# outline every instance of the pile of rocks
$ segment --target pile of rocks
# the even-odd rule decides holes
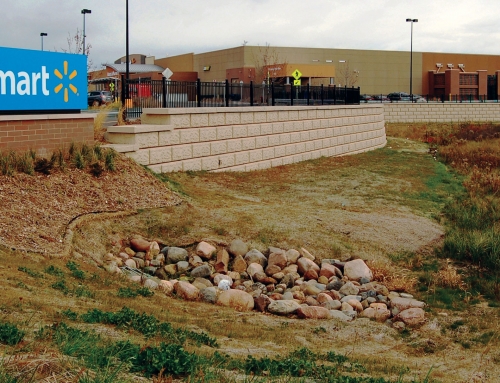
[[[373,280],[373,273],[362,259],[354,259],[343,262],[335,259],[322,259],[320,265],[305,248],[285,250],[271,246],[265,254],[256,249],[250,249],[242,240],[234,240],[229,245],[218,248],[202,240],[190,254],[185,248],[163,246],[137,236],[129,241],[116,255],[108,254],[104,257],[104,266],[109,272],[118,273],[126,272],[131,280],[142,283],[146,287],[162,291],[168,295],[174,294],[188,301],[200,301],[231,307],[240,311],[255,310],[280,315],[294,315],[299,318],[314,319],[336,319],[350,321],[357,317],[364,317],[387,323],[399,329],[425,323],[424,303],[416,300],[410,294],[391,292],[384,285]]]

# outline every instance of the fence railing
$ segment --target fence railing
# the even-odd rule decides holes
[[[496,103],[500,102],[499,98],[498,96],[494,97],[486,95],[464,95],[458,94],[456,95],[424,95],[414,96],[413,103]],[[410,103],[411,101],[409,97],[400,100],[390,99],[384,95],[375,95],[371,99],[359,101],[362,103]]]
[[[352,88],[332,86],[299,86],[270,83],[253,84],[253,82],[247,83],[232,83],[227,80],[223,82],[179,82],[163,80],[137,80],[121,81],[126,85],[122,89],[122,100],[130,99],[125,104],[127,118],[139,118],[143,108],[174,108],[209,107],[242,107],[288,105],[351,105],[360,103],[360,88]]]

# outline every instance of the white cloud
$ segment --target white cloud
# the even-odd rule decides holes
[[[205,0],[129,0],[130,53],[142,53],[159,57],[192,52],[196,53],[239,46],[245,41],[250,45],[263,45],[313,47],[394,50],[410,50],[410,24],[405,22],[406,18],[417,18],[413,33],[414,51],[498,54],[500,34],[496,18],[500,11],[499,0],[455,1],[451,2],[395,0],[368,1],[364,0],[317,0],[310,2],[294,0],[221,0],[209,2]],[[67,37],[83,27],[83,17],[80,11],[84,8],[92,9],[92,13],[86,16],[87,42],[92,45],[90,57],[95,64],[113,61],[125,54],[125,2],[121,0],[15,0],[3,9],[0,15],[0,45],[29,49],[40,49],[40,32],[49,33],[44,39],[44,49],[57,50],[67,48]]]

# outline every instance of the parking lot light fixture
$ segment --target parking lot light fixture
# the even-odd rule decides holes
[[[91,13],[91,10],[89,9],[82,9],[81,12],[83,15],[83,51],[84,56],[86,54],[85,41],[86,36],[85,25],[85,15]]]
[[[406,21],[411,23],[411,43],[410,48],[411,46],[410,53],[410,101],[413,102],[412,82],[412,50],[413,30],[413,23],[418,22],[418,19],[415,19],[407,18]]]
[[[40,32],[41,40],[41,48],[42,52],[44,50],[43,45],[43,37],[49,35],[46,33],[42,32],[41,34]]]

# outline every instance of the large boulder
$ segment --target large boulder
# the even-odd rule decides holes
[[[203,241],[199,243],[198,244],[196,248],[196,255],[200,256],[202,258],[207,260],[212,258],[212,257],[216,252],[216,248],[212,245],[206,242]]]
[[[404,322],[408,326],[413,327],[418,326],[424,324],[426,320],[425,317],[425,311],[420,308],[410,308],[400,312],[394,319],[396,321],[400,321]]]
[[[135,237],[130,240],[130,246],[134,251],[139,252],[145,252],[149,251],[151,243],[152,242],[148,241],[141,237]]]
[[[321,269],[319,274],[320,276],[324,276],[329,279],[330,278],[334,276],[336,276],[340,278],[342,278],[342,272],[335,266],[331,264],[325,262],[321,264]]]
[[[303,257],[302,257],[297,260],[298,271],[302,276],[307,270],[311,269],[315,271],[318,273],[320,272],[320,268],[313,260]]]
[[[248,246],[240,239],[234,239],[229,245],[227,249],[228,252],[234,256],[238,256],[238,255],[242,256],[246,254],[248,251]]]
[[[295,264],[300,257],[301,255],[298,250],[292,249],[288,249],[285,254],[287,259],[287,264]]]
[[[232,265],[232,271],[236,272],[241,273],[245,272],[248,266],[247,262],[244,259],[241,255],[238,255],[234,257]]]
[[[214,287],[207,287],[200,290],[200,295],[201,301],[208,303],[212,303],[212,304],[216,303],[217,299],[217,289]]]
[[[295,312],[301,307],[299,303],[293,300],[276,300],[278,301],[273,301],[267,306],[268,311],[276,315],[287,315],[291,314]]]
[[[204,264],[202,265],[197,267],[193,269],[192,269],[190,273],[192,277],[199,278],[204,278],[209,277],[212,273],[212,271],[210,265],[206,264]]]
[[[254,307],[254,300],[252,296],[248,293],[244,291],[236,289],[232,289],[230,290],[222,291],[219,295],[217,299],[217,304],[224,306],[231,307],[239,311],[251,311]]]
[[[188,282],[184,281],[179,281],[174,285],[174,289],[176,293],[176,295],[186,300],[191,301],[195,301],[199,299],[199,289],[194,286]]]
[[[247,268],[246,272],[247,272],[249,276],[253,278],[256,273],[260,273],[265,275],[263,268],[263,266],[259,263],[250,263]]]
[[[280,270],[287,266],[287,258],[284,251],[280,249],[277,249],[273,248],[274,251],[269,254],[268,263],[268,267],[271,266],[277,266],[281,269]]]
[[[226,273],[228,270],[229,260],[229,256],[228,252],[224,249],[221,249],[217,254],[217,256],[215,266],[215,271],[219,273]]]
[[[330,312],[327,308],[318,306],[302,306],[297,309],[297,314],[299,318],[306,319],[326,319],[330,318]]]
[[[373,273],[368,267],[362,259],[357,259],[350,261],[346,262],[344,266],[344,274],[349,280],[353,280],[358,281],[363,278],[367,279],[370,282],[373,277]]]
[[[166,262],[171,264],[175,264],[181,261],[187,261],[188,259],[188,253],[186,249],[175,247],[170,247],[167,253]]]
[[[247,264],[255,263],[259,263],[264,269],[267,265],[267,259],[261,252],[256,249],[251,250],[245,254],[244,259]]]
[[[402,311],[411,308],[421,308],[425,307],[425,303],[424,302],[413,299],[400,297],[392,297],[391,300],[390,305],[392,308],[396,308],[400,311]]]

